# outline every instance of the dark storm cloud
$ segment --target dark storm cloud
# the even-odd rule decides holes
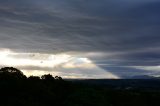
[[[142,1],[134,0],[102,0],[100,1],[94,0],[31,0],[0,0],[0,47],[3,48],[10,48],[10,49],[22,52],[45,52],[49,53],[70,52],[97,52],[108,53],[111,55],[109,56],[104,55],[99,58],[97,57],[88,57],[91,59],[97,64],[110,64],[118,66],[144,65],[157,65],[160,61],[159,51],[160,41],[160,19],[160,13],[159,15],[160,8],[160,4],[159,0],[140,0]]]

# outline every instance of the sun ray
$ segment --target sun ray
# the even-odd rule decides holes
[[[95,64],[89,59],[85,57],[79,56],[74,55],[66,53],[55,54],[39,53],[20,53],[12,51],[9,49],[0,49],[0,59],[4,61],[0,61],[0,66],[11,66],[16,67],[22,69],[22,70],[27,76],[32,75],[41,75],[49,73],[58,75],[63,76],[66,78],[72,77],[73,78],[92,78],[101,77],[106,78],[104,77],[113,78],[118,78],[117,76],[112,74],[113,73],[107,72],[108,71],[102,69]]]

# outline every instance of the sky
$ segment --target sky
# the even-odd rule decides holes
[[[11,66],[18,68],[24,72],[27,76],[32,75],[40,75],[49,73],[53,75],[58,75],[64,78],[115,78],[113,79],[122,78],[132,78],[135,76],[141,76],[145,75],[154,76],[160,76],[160,0],[0,0],[0,67]]]

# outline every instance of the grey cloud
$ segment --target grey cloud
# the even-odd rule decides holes
[[[84,52],[84,54],[90,52],[101,52],[105,54],[109,53],[110,56],[103,55],[102,57],[88,57],[97,64],[111,64],[115,66],[146,65],[157,65],[160,61],[159,50],[150,50],[151,47],[159,48],[160,32],[159,30],[160,26],[160,17],[159,13],[160,9],[160,2],[157,0],[144,0],[140,1],[134,0],[119,0],[114,1],[108,0],[103,0],[99,1],[95,0],[52,0],[14,0],[14,2],[11,0],[1,0],[0,3],[0,46],[2,48],[9,48],[16,51],[23,52],[45,52],[49,53],[70,52]]]

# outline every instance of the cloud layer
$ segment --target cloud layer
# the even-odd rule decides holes
[[[158,66],[160,62],[160,35],[160,13],[159,15],[160,8],[160,4],[159,0],[140,0],[142,1],[134,0],[102,0],[100,1],[94,0],[30,0],[0,0],[0,48],[7,48],[17,53],[29,53],[52,54],[56,54],[63,53],[87,58],[93,62],[96,66],[100,68],[116,75],[122,77],[130,76],[130,72],[132,72],[132,75],[147,74],[155,73],[152,70],[148,73],[144,67],[143,73],[132,66],[141,66],[145,67],[150,66]],[[121,69],[127,66],[133,68],[125,68],[125,74]],[[91,73],[87,73],[85,75],[87,76]]]

